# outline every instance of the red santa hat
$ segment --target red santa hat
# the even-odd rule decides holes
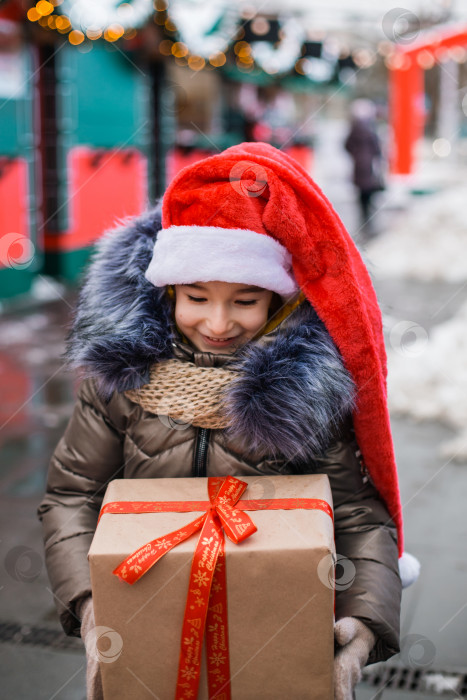
[[[403,552],[402,514],[396,466],[387,405],[386,360],[381,314],[370,276],[354,243],[329,201],[305,170],[293,159],[267,143],[242,143],[187,167],[178,173],[167,189],[162,202],[162,229],[158,234],[152,259],[145,276],[156,286],[214,280],[242,282],[268,288],[286,297],[300,288],[316,311],[336,344],[357,387],[357,406],[353,417],[356,436],[366,466],[398,529],[399,552]],[[417,578],[414,570],[408,578]]]

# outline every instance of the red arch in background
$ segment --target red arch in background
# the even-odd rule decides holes
[[[392,174],[411,174],[415,159],[415,146],[423,133],[424,123],[424,68],[431,59],[435,62],[452,49],[467,47],[467,25],[447,26],[442,27],[424,34],[408,46],[397,45],[394,52],[389,59],[389,97],[390,123],[393,133],[393,140],[390,166]]]

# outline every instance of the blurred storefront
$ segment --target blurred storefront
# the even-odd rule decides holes
[[[151,160],[151,129],[155,121],[150,98],[157,75],[157,65],[152,72],[138,71],[111,41],[89,45],[92,50],[80,51],[71,38],[32,23],[19,4],[9,2],[0,16],[0,33],[8,39],[1,42],[0,63],[0,236],[0,298],[9,298],[28,290],[35,275],[39,272],[72,282],[77,279],[96,238],[118,219],[141,212],[148,199],[148,186],[153,184],[154,173],[149,172]],[[11,19],[11,5],[18,10]]]
[[[78,280],[95,240],[122,218],[136,214],[162,194],[168,182],[183,166],[244,140],[267,140],[293,154],[307,170],[311,168],[313,125],[307,118],[320,91],[339,82],[339,56],[323,61],[297,21],[281,22],[275,17],[248,18],[222,1],[205,11],[204,24],[191,23],[189,3],[173,2],[105,3],[106,13],[78,0],[39,0],[35,4],[21,0],[3,0],[0,9],[0,299],[10,299],[29,290],[36,275],[45,274],[69,283]],[[307,68],[314,60],[322,63],[325,79]]]
[[[380,101],[385,99],[393,42],[378,42],[378,35],[354,38],[347,32],[327,32],[313,20],[311,29],[298,12],[267,14],[268,2],[263,8],[217,0],[205,4],[195,0],[107,0],[97,3],[79,0],[0,0],[0,303],[28,292],[39,274],[69,283],[78,281],[96,239],[123,218],[137,214],[162,194],[167,184],[182,167],[244,140],[265,140],[294,156],[306,170],[312,171],[316,120],[324,105],[347,102],[355,95],[356,74],[369,74],[368,91],[376,85]]]

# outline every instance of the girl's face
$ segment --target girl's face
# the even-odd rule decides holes
[[[194,346],[200,351],[231,353],[249,340],[263,327],[267,320],[269,307],[273,292],[262,288],[243,284],[218,281],[191,284],[175,285],[176,300],[175,309],[175,320],[179,329]]]

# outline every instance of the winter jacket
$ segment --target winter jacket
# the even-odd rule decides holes
[[[353,615],[367,624],[378,638],[368,662],[383,660],[399,652],[400,583],[396,529],[363,464],[352,426],[353,382],[330,336],[306,299],[270,330],[232,355],[196,351],[178,332],[165,290],[154,288],[143,276],[151,255],[156,231],[160,228],[160,212],[155,209],[113,235],[100,240],[81,295],[69,342],[69,354],[74,364],[84,367],[88,377],[81,383],[73,415],[51,459],[46,494],[37,511],[43,525],[47,567],[63,628],[68,635],[79,635],[79,622],[75,614],[76,601],[91,592],[87,554],[97,523],[98,513],[107,484],[113,478],[195,477],[200,476],[323,473],[329,476],[334,501],[336,548],[338,555],[351,559],[356,571],[352,584],[336,591],[336,619]],[[225,429],[210,429],[171,421],[165,416],[157,416],[128,398],[124,391],[146,384],[153,363],[172,357],[204,367],[229,367],[236,375],[225,391],[231,424]]]

